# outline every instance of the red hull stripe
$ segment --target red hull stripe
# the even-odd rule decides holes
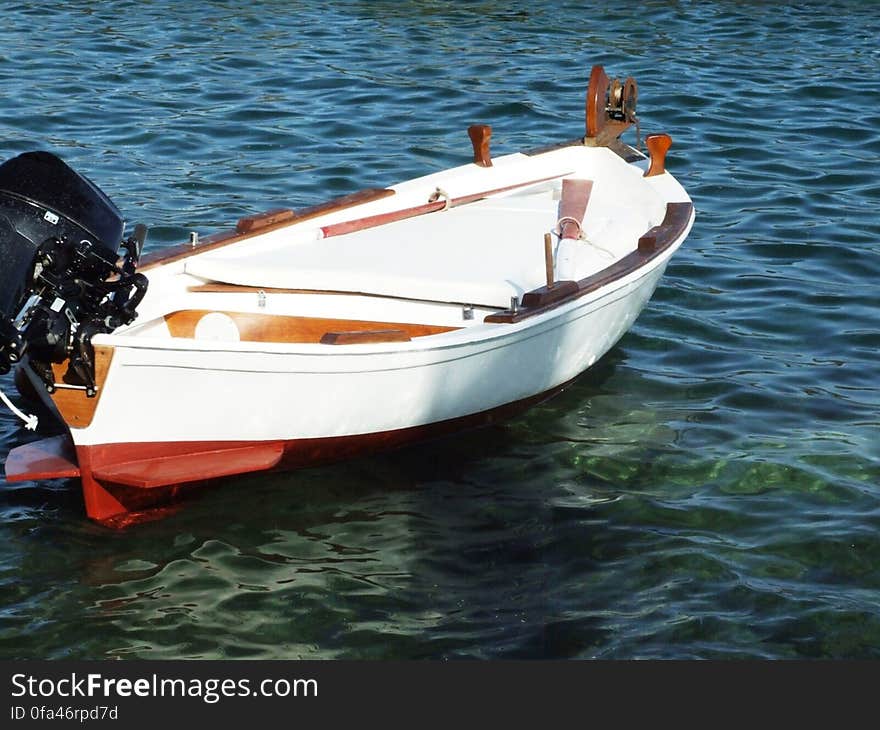
[[[175,502],[188,495],[202,482],[219,477],[259,470],[286,470],[329,463],[393,449],[411,443],[439,437],[465,429],[488,425],[512,416],[556,394],[568,385],[570,381],[543,393],[486,411],[436,423],[384,432],[351,436],[262,442],[164,442],[109,444],[77,447],[77,456],[81,467],[83,491],[88,517],[116,526],[132,522],[122,516],[129,512],[141,511],[135,522],[152,518],[146,510]]]

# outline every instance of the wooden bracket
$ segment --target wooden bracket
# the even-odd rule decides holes
[[[473,146],[473,158],[474,164],[483,167],[491,167],[492,165],[489,148],[492,131],[490,125],[472,125],[467,129]]]
[[[672,138],[667,134],[654,134],[646,137],[645,143],[650,155],[650,165],[644,174],[644,177],[648,177],[663,174],[665,171],[665,159],[668,151],[672,144]]]

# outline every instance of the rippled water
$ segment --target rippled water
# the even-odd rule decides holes
[[[230,479],[163,521],[116,534],[85,521],[76,482],[5,485],[0,492],[0,657],[433,657],[880,657],[880,387],[878,383],[880,243],[880,13],[873,3],[659,2],[622,3],[478,2],[157,2],[6,3],[0,33],[1,157],[34,148],[51,149],[100,184],[130,218],[152,224],[150,246],[162,246],[278,205],[305,205],[368,186],[383,185],[469,160],[468,123],[491,122],[496,155],[582,135],[583,91],[591,63],[640,80],[642,129],[673,134],[669,166],[690,191],[698,210],[698,222],[637,325],[601,363],[558,398],[507,424],[377,458],[295,473]],[[3,453],[25,438],[5,411],[0,416]]]

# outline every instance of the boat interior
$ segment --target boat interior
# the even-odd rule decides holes
[[[330,345],[411,341],[481,324],[515,321],[526,304],[534,310],[577,293],[579,284],[610,270],[638,250],[645,233],[663,226],[668,213],[665,196],[644,173],[644,166],[629,164],[609,150],[579,147],[542,154],[539,168],[522,153],[495,159],[492,174],[503,183],[513,179],[515,183],[492,194],[473,195],[451,170],[441,180],[433,175],[398,186],[386,200],[401,200],[404,214],[360,215],[355,211],[302,221],[289,211],[276,211],[238,222],[238,240],[184,257],[178,264],[150,271],[151,289],[141,306],[141,319],[113,336],[156,337],[232,342],[316,343]],[[510,170],[529,167],[525,182],[518,182]],[[473,164],[463,168],[473,189]],[[396,210],[385,201],[383,211]]]

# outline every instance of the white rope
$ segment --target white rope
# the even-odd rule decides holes
[[[448,210],[451,206],[451,197],[448,192],[439,187],[438,186],[429,198],[429,203],[437,202],[438,200],[443,199],[444,201],[444,208],[441,210]]]
[[[8,398],[4,392],[0,388],[0,398],[7,407],[19,418],[23,421],[27,430],[36,430],[38,423],[38,417],[35,415],[28,415],[23,412]]]

